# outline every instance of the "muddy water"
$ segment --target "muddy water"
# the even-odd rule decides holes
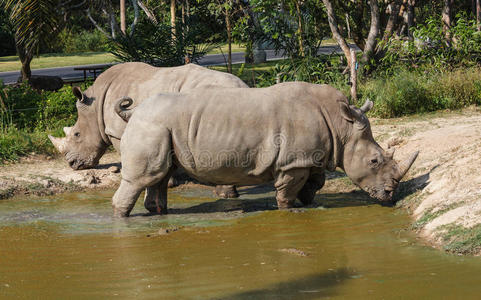
[[[322,195],[317,198],[317,207],[287,211],[273,210],[272,192],[249,189],[243,190],[241,200],[219,200],[211,197],[211,190],[199,188],[184,188],[170,191],[171,214],[166,216],[144,216],[141,202],[136,206],[133,217],[126,220],[111,220],[110,198],[114,192],[82,193],[40,198],[25,198],[0,201],[0,298],[16,297],[30,299],[76,298],[89,299],[121,298],[174,299],[302,299],[338,298],[365,299],[393,299],[450,298],[479,299],[481,292],[481,258],[451,256],[421,244],[409,230],[409,218],[402,211],[354,200],[362,199],[363,195]],[[166,234],[159,234],[159,228],[171,230]]]

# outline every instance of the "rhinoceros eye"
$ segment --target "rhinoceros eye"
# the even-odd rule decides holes
[[[378,162],[378,160],[376,159],[371,159],[371,164],[377,164]]]
[[[75,137],[79,137],[80,135],[80,133],[79,132],[75,132],[74,135]]]

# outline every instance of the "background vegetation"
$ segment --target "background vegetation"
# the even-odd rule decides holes
[[[122,61],[141,61],[160,66],[171,66],[194,62],[220,44],[228,45],[220,51],[226,56],[226,65],[214,68],[239,76],[253,87],[263,87],[286,81],[302,81],[331,84],[349,95],[351,87],[350,68],[357,68],[357,90],[351,96],[353,104],[360,104],[368,97],[376,103],[371,115],[386,118],[437,110],[456,109],[471,105],[479,105],[481,101],[481,73],[479,69],[481,54],[481,5],[478,0],[446,1],[422,0],[302,0],[253,0],[249,1],[231,0],[112,1],[70,0],[0,0],[0,56],[20,54],[23,79],[28,83],[31,60],[36,55],[44,53],[58,53],[66,58],[74,53],[109,52]],[[76,111],[70,90],[67,86],[57,92],[35,91],[27,83],[14,87],[0,85],[1,107],[0,159],[12,159],[32,151],[48,153],[52,150],[46,138],[47,133],[61,134],[61,127],[74,124]],[[265,47],[285,54],[285,60],[253,65],[255,55]],[[331,38],[338,43],[342,52],[326,56],[317,54],[323,40]],[[237,44],[245,50],[246,64],[231,65],[232,44]],[[356,63],[351,55],[350,48],[357,48]],[[0,61],[12,60],[8,56]]]

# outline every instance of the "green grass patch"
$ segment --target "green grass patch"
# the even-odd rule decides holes
[[[16,129],[15,127],[10,127],[5,131],[0,133],[0,161],[10,161],[17,160],[19,157],[24,156],[33,152],[41,154],[47,154],[51,155],[55,153],[55,149],[49,140],[46,132],[35,131],[33,132],[28,132],[25,130]]]
[[[32,60],[31,69],[36,69],[69,66],[93,64],[111,63],[116,62],[116,58],[111,53],[105,52],[85,52],[81,53],[71,53],[65,54],[61,53],[47,54],[42,54]],[[16,71],[21,69],[21,63],[18,56],[6,56],[4,57],[0,57],[0,72],[9,71]]]
[[[481,223],[471,228],[467,228],[461,225],[451,224],[443,226],[439,229],[446,231],[440,235],[443,241],[447,243],[444,247],[446,251],[454,253],[467,254],[477,254],[481,252]]]

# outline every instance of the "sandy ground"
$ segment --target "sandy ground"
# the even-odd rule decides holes
[[[384,120],[371,119],[373,132],[376,139],[384,148],[396,147],[395,158],[399,160],[407,157],[411,152],[419,150],[420,154],[398,192],[398,206],[408,208],[412,215],[416,230],[431,244],[441,248],[450,241],[443,237],[449,225],[458,225],[469,230],[481,223],[481,153],[481,110],[472,107],[461,112],[446,112],[430,115]],[[19,162],[0,166],[0,199],[19,194],[35,194],[40,195],[51,194],[69,190],[116,187],[120,179],[118,153],[110,152],[101,159],[100,166],[92,170],[73,171],[61,158],[52,158],[35,155],[24,158]],[[343,192],[355,189],[348,181],[342,180],[342,185],[328,184],[322,192],[337,190]],[[478,254],[481,249],[474,249]]]
[[[75,171],[69,167],[65,161],[60,157],[55,158],[36,155],[31,155],[20,160],[19,162],[7,164],[0,167],[0,199],[9,197],[20,194],[28,194],[45,195],[57,193],[65,191],[80,190],[86,188],[108,188],[116,186],[120,181],[120,159],[118,154],[114,152],[108,152],[101,158],[99,166],[96,169]]]

